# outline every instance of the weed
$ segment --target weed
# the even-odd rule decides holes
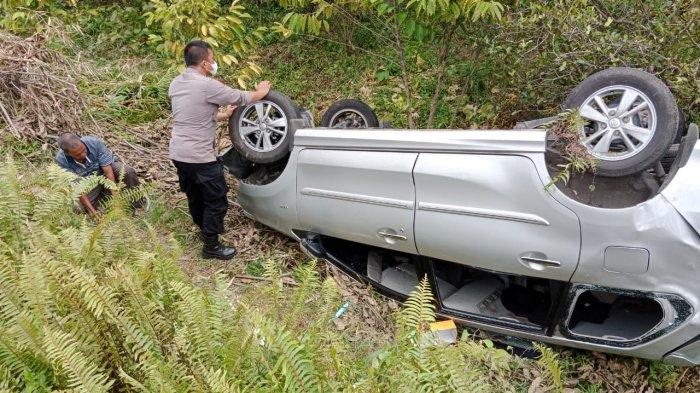
[[[658,391],[670,391],[677,383],[679,376],[677,369],[675,366],[658,361],[653,361],[649,363],[649,375],[648,379],[651,386]]]

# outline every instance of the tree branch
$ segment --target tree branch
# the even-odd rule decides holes
[[[439,100],[446,68],[447,62],[449,55],[449,50],[453,35],[453,34],[457,27],[459,22],[457,22],[449,27],[440,52],[439,67],[435,89],[431,102],[427,124],[427,128],[433,128],[435,115],[439,104]]]
[[[415,128],[413,117],[412,93],[410,85],[410,77],[407,69],[405,57],[405,49],[401,37],[396,9],[397,5],[395,1],[392,1],[393,9],[394,7],[392,20],[393,22],[394,43],[399,56],[402,78],[402,82],[404,86],[404,91],[406,95],[406,109],[408,120],[408,128]]]

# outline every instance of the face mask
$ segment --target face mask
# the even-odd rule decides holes
[[[218,70],[218,64],[216,62],[212,62],[211,65],[211,74],[215,76]]]

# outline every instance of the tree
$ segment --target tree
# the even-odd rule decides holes
[[[185,45],[190,40],[199,38],[219,49],[216,54],[219,60],[223,61],[226,65],[238,64],[242,66],[237,75],[239,85],[245,89],[247,81],[262,72],[251,56],[256,41],[260,39],[265,28],[261,27],[250,29],[244,24],[250,17],[239,0],[235,0],[227,7],[222,7],[217,0],[151,0],[150,10],[145,13],[147,26],[156,25],[159,33],[150,35],[149,40],[161,51],[169,54],[175,58],[180,58]],[[245,63],[241,65],[242,58],[248,58]]]
[[[279,4],[288,11],[280,22],[275,25],[274,30],[288,37],[293,34],[307,34],[316,36],[327,35],[329,40],[342,42],[347,53],[352,53],[356,47],[352,41],[353,34],[358,25],[357,21],[367,9],[366,4],[357,0],[339,0],[331,2],[323,0],[278,0]]]
[[[503,6],[500,2],[488,0],[365,0],[370,7],[380,18],[387,18],[391,30],[394,47],[397,55],[401,72],[401,85],[405,98],[405,106],[409,128],[415,128],[418,115],[414,110],[411,72],[407,64],[407,41],[430,42],[439,46],[440,50],[437,79],[426,124],[427,128],[432,128],[442,90],[443,81],[447,65],[449,61],[450,47],[456,30],[464,27],[466,22],[491,21],[500,20],[502,14]]]
[[[413,68],[408,63],[410,58],[417,54],[416,49],[421,44],[430,44],[440,48],[439,59],[437,66],[437,77],[425,126],[433,128],[443,88],[444,78],[449,61],[452,42],[457,31],[461,29],[466,32],[465,24],[483,21],[487,22],[500,20],[504,5],[494,0],[341,0],[334,2],[322,0],[279,0],[280,4],[290,10],[274,29],[287,37],[296,34],[324,35],[333,37],[333,34],[340,34],[347,50],[357,48],[343,26],[360,27],[369,31],[380,41],[394,50],[395,56],[386,60],[396,64],[399,69],[399,88],[403,95],[394,102],[405,111],[409,128],[415,128],[421,121],[414,105]],[[381,72],[382,79],[388,79],[389,72],[385,70]]]

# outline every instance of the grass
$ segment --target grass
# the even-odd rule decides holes
[[[244,270],[245,273],[252,276],[260,277],[263,275],[264,271],[264,266],[262,261],[256,260],[257,261],[252,261],[247,263]]]
[[[649,377],[648,379],[651,386],[658,391],[672,391],[678,382],[679,375],[677,367],[658,361],[653,361],[649,363]]]

